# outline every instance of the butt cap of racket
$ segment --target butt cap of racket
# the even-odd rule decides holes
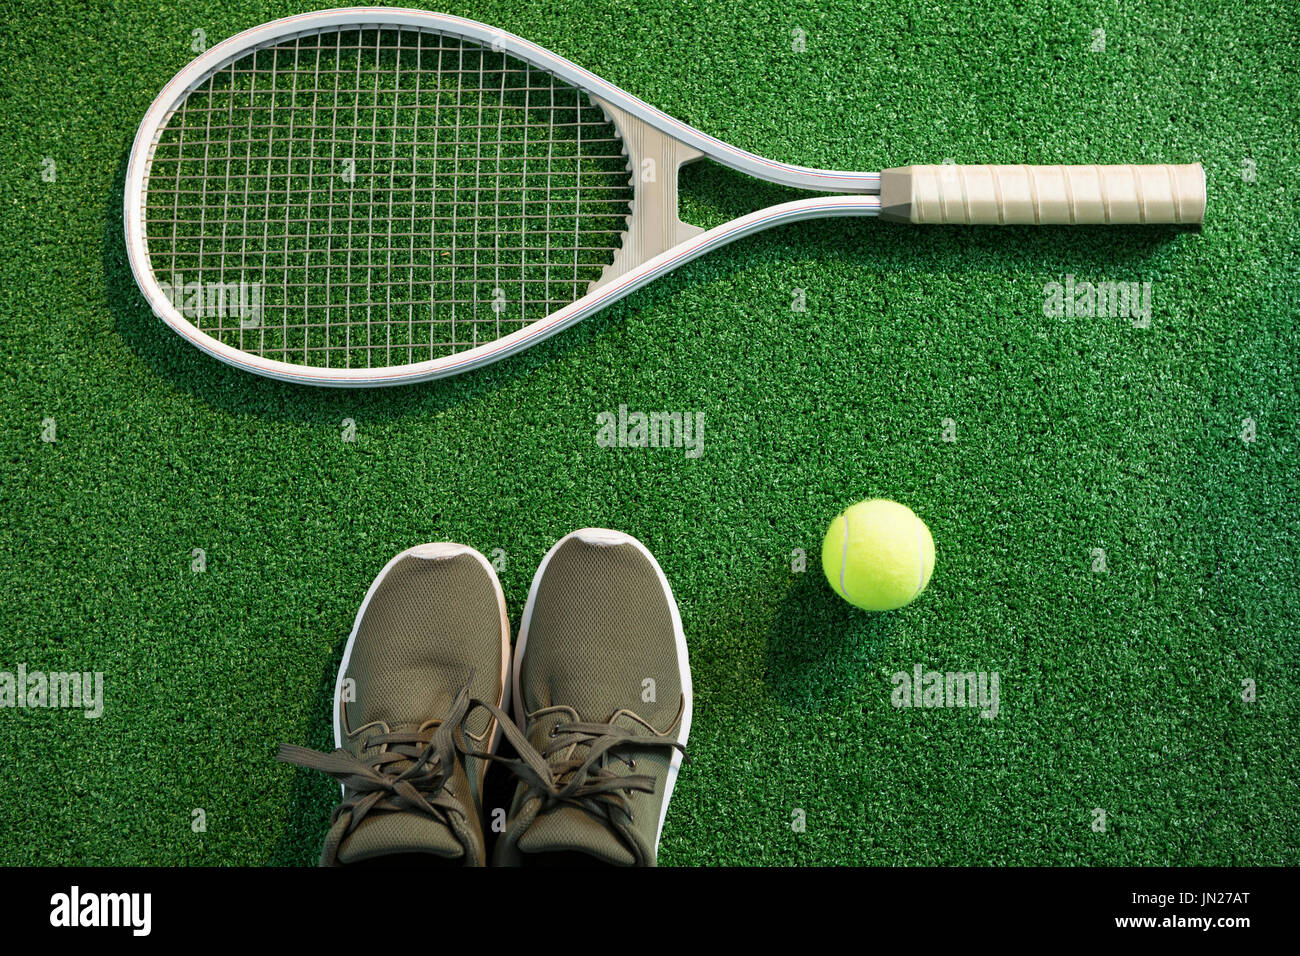
[[[1198,227],[1203,221],[1206,207],[1205,173],[1200,163],[1189,164],[1036,166],[1024,165],[920,165],[884,170],[881,175],[881,218],[918,224],[1068,224],[1173,224]]]

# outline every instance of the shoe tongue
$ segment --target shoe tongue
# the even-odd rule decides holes
[[[370,815],[343,841],[338,853],[338,862],[346,865],[383,856],[398,854],[425,854],[448,859],[457,859],[464,856],[464,848],[447,826],[424,814],[416,812],[385,812]]]
[[[568,805],[560,805],[539,814],[519,839],[518,847],[521,852],[531,854],[558,852],[583,852],[602,862],[612,865],[631,866],[636,862],[635,857],[616,836],[609,823],[580,808]]]

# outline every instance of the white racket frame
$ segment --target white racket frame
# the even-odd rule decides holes
[[[880,214],[880,173],[821,170],[773,161],[737,148],[681,122],[572,63],[520,37],[468,19],[405,8],[355,7],[291,16],[250,29],[213,46],[175,76],[152,103],[137,132],[128,164],[124,194],[124,218],[127,253],[135,279],[155,314],[190,343],[231,366],[279,380],[316,385],[362,387],[412,383],[465,372],[505,358],[564,329],[680,265],[746,235],[784,223],[835,216],[874,216]],[[162,290],[151,265],[144,228],[148,176],[158,135],[186,95],[219,70],[255,50],[326,28],[372,29],[378,27],[414,28],[470,40],[544,70],[723,165],[772,183],[831,193],[857,194],[809,198],[763,209],[690,237],[591,291],[573,303],[513,333],[465,351],[422,362],[380,368],[323,368],[279,361],[238,350],[205,333],[184,316]],[[629,131],[618,129],[626,143]]]

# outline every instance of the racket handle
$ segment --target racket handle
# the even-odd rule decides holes
[[[920,165],[884,170],[881,175],[881,218],[923,224],[1201,224],[1207,201],[1203,167],[1196,163],[1184,165],[1087,165],[1065,166],[998,165]]]

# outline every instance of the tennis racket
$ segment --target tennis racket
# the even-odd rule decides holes
[[[685,262],[748,234],[785,223],[831,216],[871,216],[914,223],[1014,224],[1201,223],[1205,207],[1205,177],[1200,164],[1104,166],[912,166],[875,173],[819,170],[764,159],[701,133],[530,42],[467,19],[397,8],[349,8],[289,17],[248,30],[211,48],[178,74],[148,108],[131,150],[124,197],[126,246],[135,279],[154,312],[191,343],[232,366],[286,381],[339,386],[392,385],[456,374],[504,358],[567,327]],[[705,157],[762,180],[827,194],[776,205],[706,230],[680,220],[677,197],[678,168]]]

